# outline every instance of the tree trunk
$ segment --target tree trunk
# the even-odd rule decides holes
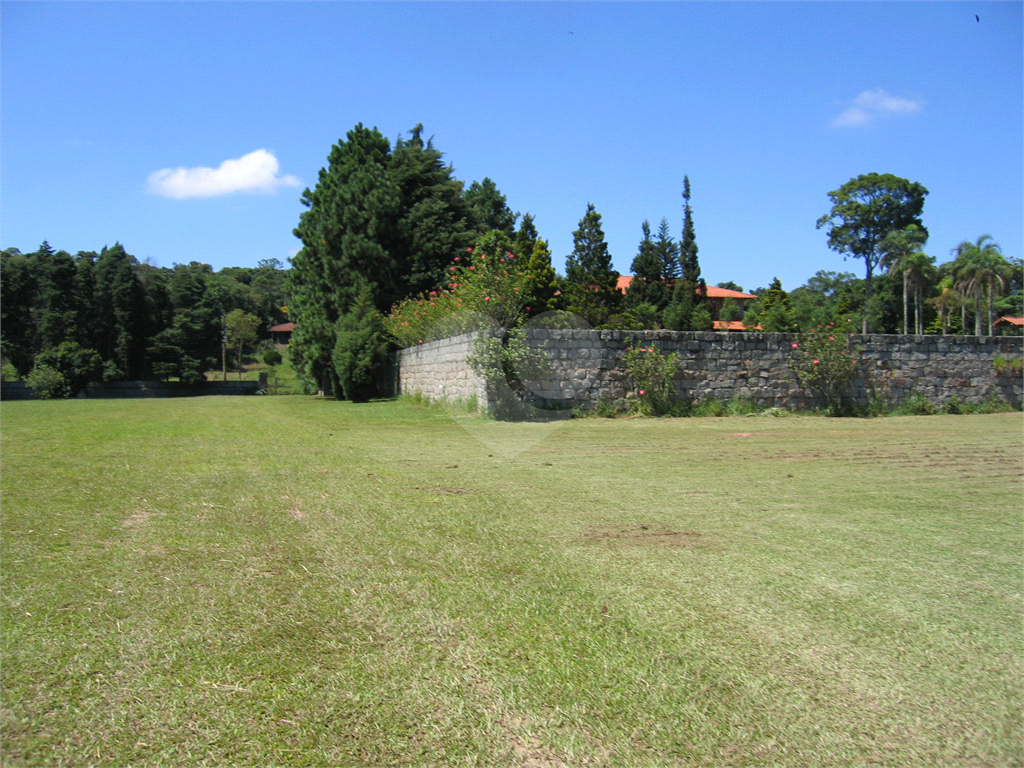
[[[975,295],[975,336],[982,336],[982,324],[981,301],[981,289],[979,285]]]
[[[988,287],[988,337],[994,336],[992,330],[994,310],[993,294],[994,282],[990,276]]]
[[[905,336],[909,332],[908,321],[908,285],[907,287],[908,270],[903,270],[903,332]]]
[[[863,312],[862,333],[868,335],[869,327],[868,323],[872,272],[870,260],[866,259],[867,265],[865,287],[864,314]]]
[[[924,332],[923,327],[922,306],[923,292],[921,283],[915,286],[915,327],[917,335],[923,335]]]

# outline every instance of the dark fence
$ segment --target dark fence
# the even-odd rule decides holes
[[[102,383],[93,382],[88,384],[86,390],[78,397],[93,399],[187,397],[213,395],[254,395],[259,390],[260,384],[256,381],[224,381],[209,382],[193,385],[177,382],[151,381],[130,381],[126,382]],[[23,382],[3,382],[0,386],[0,400],[23,400],[36,399],[34,391]]]

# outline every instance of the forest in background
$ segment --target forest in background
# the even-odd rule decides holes
[[[475,306],[487,311],[498,290],[516,292],[515,313],[502,321],[512,327],[542,312],[562,311],[581,316],[594,328],[712,330],[714,320],[740,320],[750,329],[796,332],[832,323],[855,332],[863,325],[875,333],[994,333],[994,318],[1023,315],[1021,260],[1007,259],[988,235],[962,242],[944,264],[924,252],[928,236],[919,216],[927,189],[895,177],[866,174],[829,193],[833,203],[829,246],[872,267],[862,279],[852,272],[819,271],[803,285],[787,292],[778,281],[745,292],[758,296],[744,307],[732,300],[711,303],[700,267],[689,179],[683,178],[681,235],[676,241],[665,218],[654,233],[644,220],[626,294],[615,289],[619,276],[605,242],[599,212],[589,203],[574,236],[564,276],[556,273],[546,241],[537,233],[533,215],[514,212],[491,178],[465,186],[419,125],[393,145],[377,131],[359,124],[332,148],[315,188],[303,191],[304,211],[294,233],[304,244],[288,268],[276,259],[261,261],[255,268],[229,267],[217,271],[199,262],[162,267],[137,260],[120,245],[72,254],[43,245],[27,255],[12,248],[0,252],[0,342],[4,380],[24,378],[41,367],[56,370],[65,378],[65,394],[74,395],[86,382],[170,378],[199,383],[227,357],[237,366],[269,337],[273,324],[296,322],[289,352],[293,366],[310,391],[327,386],[341,394],[354,377],[366,383],[378,375],[388,345],[417,343],[435,318],[427,308]],[[861,241],[843,241],[837,211],[847,214],[850,198],[893,196],[900,185],[917,195],[896,218],[879,222],[868,253]],[[741,283],[729,279],[717,287],[743,291]]]

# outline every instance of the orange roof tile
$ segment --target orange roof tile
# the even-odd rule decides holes
[[[992,325],[1004,324],[1024,327],[1024,317],[1017,317],[1003,316],[994,321]]]
[[[712,322],[714,330],[742,331],[753,330],[762,330],[762,326],[759,324],[748,328],[742,321],[727,321],[717,320]]]
[[[274,326],[270,328],[270,332],[290,332],[294,330],[295,324],[296,323],[290,322],[281,324]]]
[[[730,298],[747,300],[752,299],[757,299],[756,295],[741,292],[714,286],[707,286],[707,296],[710,298]],[[618,277],[616,288],[623,293],[627,290],[633,278],[631,275],[622,275]]]

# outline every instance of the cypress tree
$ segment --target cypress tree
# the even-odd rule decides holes
[[[513,252],[517,258],[523,260],[524,263],[532,257],[534,247],[539,238],[534,222],[534,218],[531,213],[524,214],[519,228],[515,235],[515,239],[513,247]]]
[[[696,288],[694,284],[684,279],[678,279],[675,284],[672,299],[663,312],[663,324],[666,329],[682,331],[693,330],[692,323],[694,311]]]
[[[602,325],[618,307],[622,297],[616,286],[619,273],[614,269],[601,226],[601,217],[593,205],[588,203],[587,210],[574,234],[574,250],[567,258],[568,310],[584,317],[593,326]]]
[[[659,312],[669,303],[671,292],[666,279],[676,277],[678,272],[678,247],[669,234],[667,221],[663,218],[656,240],[651,240],[649,223],[645,221],[642,226],[643,237],[631,267],[634,276],[626,293],[625,305],[634,309],[643,303],[652,304]]]
[[[376,394],[378,383],[382,376],[387,354],[387,342],[380,315],[374,305],[372,292],[365,282],[361,287],[356,299],[349,312],[338,321],[336,332],[336,342],[333,352],[335,374],[346,399],[356,402],[365,402]]]
[[[482,182],[474,181],[466,191],[464,197],[475,215],[479,229],[484,233],[495,230],[499,230],[511,236],[515,230],[515,223],[520,214],[511,211],[506,202],[506,197],[500,193],[492,179],[485,177]]]
[[[445,281],[446,271],[456,256],[473,246],[481,233],[482,225],[478,225],[475,212],[464,198],[461,182],[454,177],[452,166],[442,164],[442,153],[435,148],[431,139],[424,143],[421,137],[423,125],[416,125],[409,141],[398,140],[388,165],[388,177],[398,186],[400,218],[396,229],[397,237],[384,245],[395,259],[397,288],[401,298],[432,289]],[[384,311],[394,301],[383,302],[378,299],[377,306]]]
[[[441,284],[455,257],[475,243],[481,226],[450,166],[442,164],[442,153],[421,138],[422,124],[413,128],[411,140],[397,139],[393,149],[379,131],[358,125],[330,150],[328,168],[321,170],[316,189],[303,191],[302,201],[308,208],[294,232],[304,245],[292,261],[289,283],[291,319],[297,324],[291,340],[291,359],[307,376],[321,383],[337,378],[332,360],[339,318],[349,313],[364,281],[370,289],[377,310],[384,312],[402,299]]]
[[[679,246],[679,256],[682,279],[696,286],[700,279],[701,272],[697,255],[698,249],[695,238],[690,201],[690,185],[688,176],[684,176],[683,196],[684,200],[684,215],[683,230]]]
[[[551,252],[543,239],[536,239],[527,267],[530,278],[530,287],[531,295],[528,312],[532,315],[558,309],[560,304],[559,298],[555,295],[559,289],[557,274],[551,263]]]
[[[680,276],[680,245],[673,240],[669,232],[668,219],[662,218],[655,242],[656,253],[660,259],[661,265],[661,277],[666,280],[674,280]]]

